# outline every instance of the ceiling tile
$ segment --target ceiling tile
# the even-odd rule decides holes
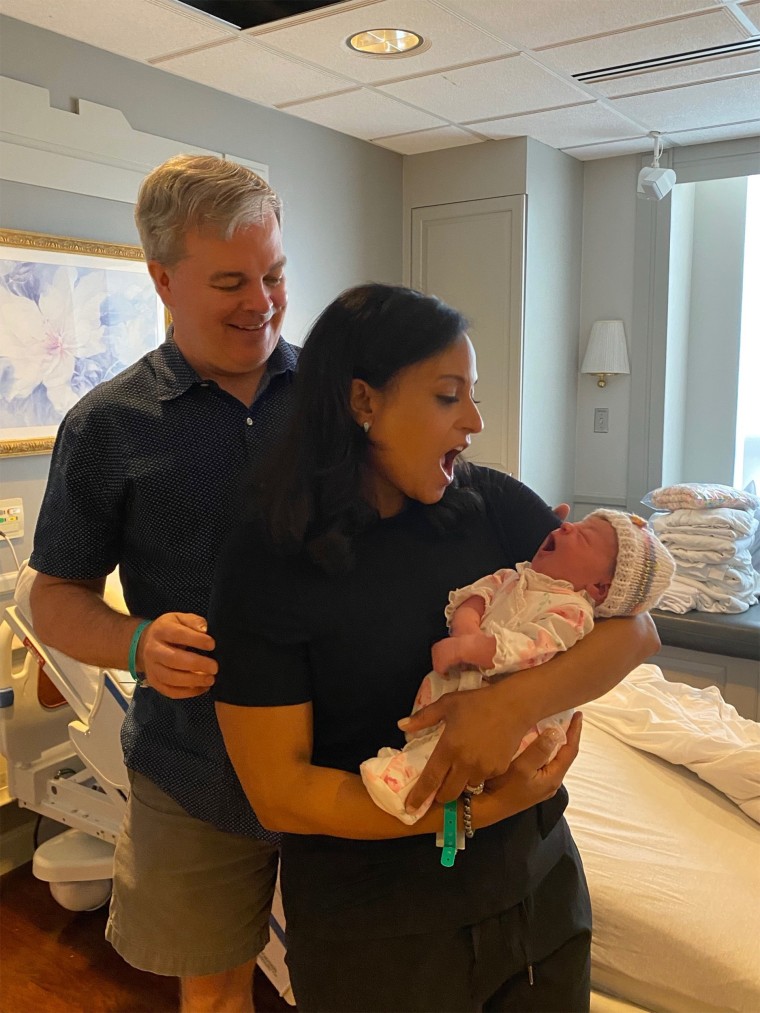
[[[440,116],[459,122],[581,103],[589,100],[588,92],[561,80],[526,57],[518,55],[475,66],[381,86],[380,90],[405,100]]]
[[[366,84],[391,80],[412,74],[419,75],[456,64],[461,65],[506,54],[512,51],[512,47],[465,23],[459,18],[424,0],[382,0],[375,4],[275,30],[252,29],[251,33],[262,43]],[[399,27],[414,31],[432,43],[428,50],[401,57],[377,58],[353,53],[343,44],[346,39],[359,32],[382,27]]]
[[[608,141],[596,144],[565,147],[562,151],[582,161],[648,152],[652,150],[652,142],[650,138],[632,138],[625,140]]]
[[[72,0],[64,3],[47,0],[0,0],[0,14],[16,17],[31,24],[132,59],[147,60],[165,53],[214,42],[237,34],[236,29],[228,28],[180,5],[157,0]]]
[[[745,137],[760,136],[760,119],[752,119],[745,122],[722,126],[713,126],[700,129],[671,132],[671,136],[678,144],[683,146],[701,143],[709,143],[715,141],[727,140]],[[757,169],[760,171],[760,164]]]
[[[367,140],[444,125],[442,120],[425,112],[410,107],[369,89],[359,89],[354,91],[305,103],[289,106],[283,110],[310,121]]]
[[[596,91],[607,97],[612,97],[636,94],[743,74],[760,70],[760,52],[748,52],[735,56],[717,57],[658,70],[642,72],[606,81],[595,81],[591,86]]]
[[[434,129],[375,139],[375,144],[403,154],[408,155],[479,143],[484,139],[455,126],[447,126]]]
[[[754,23],[760,33],[760,0],[749,0],[749,2],[743,3],[739,9]]]
[[[438,0],[442,5],[451,10],[460,12],[469,19],[521,48],[537,48],[612,32],[632,26],[674,17],[714,6],[711,0],[591,0]]]
[[[260,104],[275,105],[321,96],[354,87],[353,83],[307,66],[270,51],[245,38],[238,37],[229,42],[155,62],[155,66],[200,83]]]
[[[577,74],[675,54],[683,53],[746,39],[748,35],[723,8],[709,13],[682,18],[643,28],[633,29],[607,36],[541,51],[539,58],[547,65],[569,74]]]
[[[725,79],[672,89],[667,91],[609,100],[615,109],[647,125],[648,129],[670,132],[745,121],[755,118],[760,107],[760,73],[737,78]]]
[[[483,122],[470,124],[480,133],[492,139],[503,139],[511,137],[526,135],[555,148],[562,148],[574,144],[588,144],[617,139],[627,139],[645,133],[639,125],[607,108],[604,104],[598,102],[586,105]]]

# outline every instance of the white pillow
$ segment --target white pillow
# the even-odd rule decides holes
[[[683,483],[659,488],[648,492],[641,502],[645,505],[658,510],[726,508],[741,509],[753,511],[760,507],[760,499],[752,493],[721,484]]]

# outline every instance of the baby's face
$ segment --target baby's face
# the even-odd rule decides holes
[[[557,529],[549,534],[532,560],[533,569],[552,578],[570,582],[576,590],[586,590],[597,585],[608,585],[614,575],[617,553],[617,537],[611,523],[596,515],[578,522],[565,522]]]

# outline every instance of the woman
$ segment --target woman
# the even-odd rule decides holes
[[[257,512],[230,540],[219,564],[210,621],[220,667],[215,692],[218,717],[231,761],[263,825],[284,832],[281,873],[288,937],[288,961],[299,1010],[582,1010],[588,1008],[590,911],[580,860],[562,815],[567,799],[560,780],[578,750],[579,722],[552,763],[542,766],[553,743],[538,739],[509,766],[523,733],[543,716],[580,705],[611,686],[658,646],[648,619],[608,620],[564,656],[480,691],[449,695],[403,725],[413,729],[445,719],[446,729],[412,805],[437,789],[439,802],[457,798],[467,783],[489,782],[470,802],[474,834],[451,868],[443,868],[433,834],[443,826],[440,804],[411,827],[376,808],[358,777],[359,764],[384,744],[404,745],[397,721],[410,711],[420,679],[430,668],[430,646],[445,635],[444,609],[450,589],[531,556],[558,519],[537,496],[512,478],[484,468],[455,468],[455,460],[483,426],[474,397],[475,357],[461,316],[438,300],[406,289],[368,284],[348,291],[328,307],[313,327],[301,354],[294,417],[261,493]]]

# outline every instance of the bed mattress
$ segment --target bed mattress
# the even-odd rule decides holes
[[[567,817],[584,861],[593,906],[592,985],[597,991],[653,1011],[685,1013],[759,1013],[760,1002],[760,827],[722,794],[689,771],[627,745],[585,721],[580,754],[565,779],[571,797]]]

